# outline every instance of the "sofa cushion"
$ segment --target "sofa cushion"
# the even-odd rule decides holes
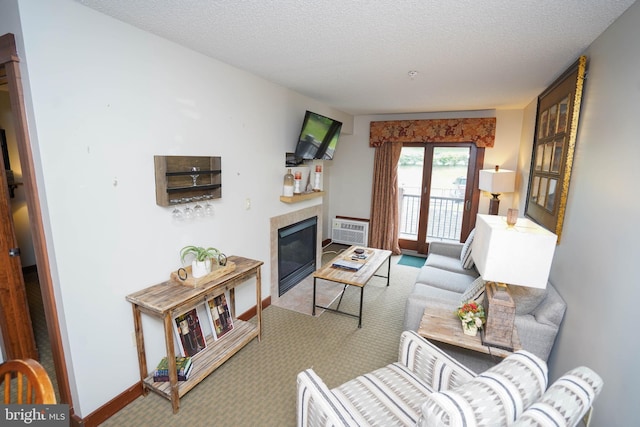
[[[464,269],[470,269],[474,267],[474,262],[471,254],[472,250],[472,245],[475,233],[475,227],[469,234],[462,248],[460,260]]]
[[[545,298],[547,293],[547,289],[539,289],[520,286],[509,286],[509,290],[515,303],[515,311],[516,315],[523,315],[532,313],[540,304]]]
[[[462,294],[476,278],[475,276],[457,273],[442,269],[430,266],[426,266],[421,268],[417,278],[416,279],[416,283],[427,285],[437,288],[448,290]]]
[[[480,304],[483,303],[485,295],[485,282],[482,277],[478,277],[461,296],[460,301],[461,303],[465,303],[470,300]]]
[[[411,370],[401,363],[396,362],[351,380],[331,390],[347,411],[355,415],[355,418],[366,420],[366,425],[375,426],[410,425],[415,425],[420,414],[420,407],[426,396],[433,392],[432,388],[425,382],[416,376]]]
[[[527,408],[542,396],[547,386],[548,371],[546,363],[531,353],[521,350],[509,356],[503,361],[472,380],[452,390],[433,393],[427,397],[421,409],[421,414],[418,426],[504,426],[512,424]]]
[[[452,311],[456,307],[458,302],[460,299],[460,293],[453,291],[422,284],[423,283],[415,283],[411,293],[411,297],[417,297],[424,296],[426,301],[434,300],[439,301],[445,301],[452,307]]]
[[[449,271],[460,274],[464,274],[476,277],[477,273],[474,268],[470,269],[464,269],[459,259],[440,254],[432,253],[427,258],[424,265]]]

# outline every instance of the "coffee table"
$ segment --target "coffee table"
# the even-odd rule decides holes
[[[365,286],[373,276],[382,277],[387,279],[387,286],[389,286],[390,274],[390,261],[391,251],[357,246],[351,246],[319,269],[314,272],[313,276],[314,280],[313,285],[313,300],[312,315],[315,315],[316,307],[329,311],[338,313],[358,318],[358,327],[361,328],[362,322],[363,296]],[[321,279],[345,285],[344,286],[337,307],[334,309],[316,304],[316,293],[317,279]],[[360,302],[358,315],[339,310],[342,299],[347,286],[355,286],[360,288]],[[354,261],[362,265],[358,270],[351,270],[332,266],[335,262],[346,260],[351,261],[351,257],[355,254],[355,249],[363,249],[367,259]],[[385,261],[388,261],[387,275],[383,276],[375,274]]]
[[[500,348],[483,345],[481,339],[480,332],[475,336],[470,336],[463,333],[460,320],[455,313],[455,308],[443,306],[430,306],[425,309],[417,334],[429,339],[476,351],[504,358],[513,352]],[[512,342],[514,351],[521,349],[521,345],[516,327],[514,325],[513,337]]]

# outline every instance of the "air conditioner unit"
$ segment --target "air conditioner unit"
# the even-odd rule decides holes
[[[368,233],[369,223],[365,221],[351,220],[336,218],[334,218],[332,225],[332,242],[337,243],[353,245],[368,246]]]

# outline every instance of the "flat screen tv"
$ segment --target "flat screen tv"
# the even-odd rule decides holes
[[[306,111],[300,134],[295,151],[295,157],[306,160],[317,159],[332,160],[341,129],[342,123],[336,120],[308,111]]]

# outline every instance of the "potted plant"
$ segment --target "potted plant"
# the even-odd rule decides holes
[[[485,313],[482,305],[470,300],[463,304],[457,309],[456,314],[461,321],[464,333],[468,335],[475,336],[480,328],[481,329],[485,321]]]
[[[194,278],[203,277],[211,272],[212,260],[218,261],[218,257],[221,253],[218,249],[211,247],[206,248],[190,245],[182,248],[180,252],[181,261],[184,263],[188,255],[193,255],[192,266],[192,274]]]

